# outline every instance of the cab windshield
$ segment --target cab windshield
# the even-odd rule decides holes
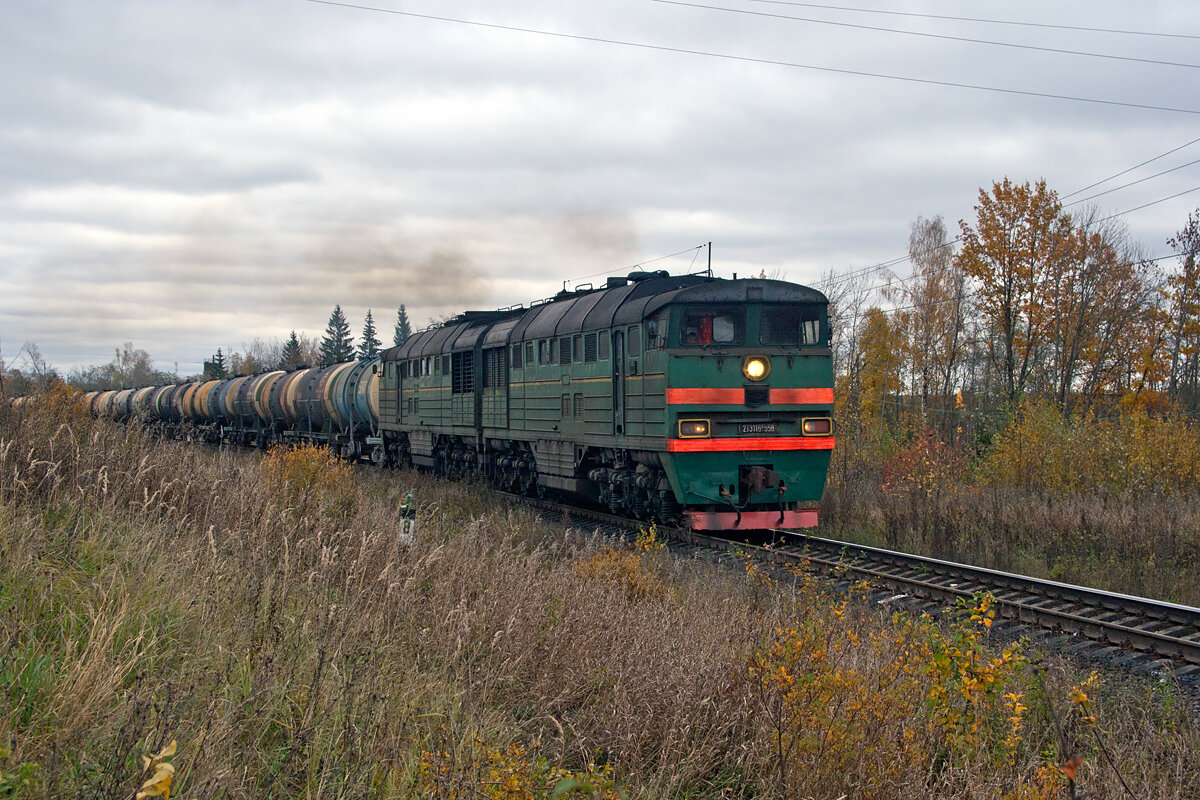
[[[760,343],[766,345],[791,346],[812,346],[820,344],[821,334],[820,307],[799,305],[769,305],[763,307],[760,328]]]
[[[742,309],[728,307],[693,307],[685,310],[680,335],[682,345],[733,345],[741,343],[744,339],[745,315]]]

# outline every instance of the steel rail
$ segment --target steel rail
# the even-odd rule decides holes
[[[901,589],[907,587],[921,595],[952,599],[967,598],[983,590],[995,598],[998,616],[1049,629],[1077,633],[1089,639],[1191,665],[1200,672],[1200,608],[1063,583],[895,551],[783,531],[777,532],[797,542],[776,549],[833,568],[847,569]]]

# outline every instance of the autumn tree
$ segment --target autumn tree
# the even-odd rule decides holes
[[[1173,399],[1183,400],[1186,407],[1193,411],[1197,406],[1200,383],[1200,257],[1200,209],[1190,213],[1186,225],[1167,241],[1179,258],[1179,269],[1167,277],[1165,289],[1169,303],[1169,312],[1171,320],[1170,345],[1170,362],[1168,392]]]
[[[368,309],[362,333],[362,338],[358,347],[357,356],[358,360],[367,360],[376,357],[380,352],[382,345],[376,334],[376,329],[371,310]]]
[[[877,294],[876,284],[881,270],[871,269],[840,275],[830,272],[823,275],[816,286],[829,300],[828,313],[830,342],[835,376],[835,416],[841,441],[854,444],[836,449],[831,467],[831,480],[841,485],[849,484],[852,476],[864,471],[875,471],[878,462],[870,448],[856,446],[865,442],[866,433],[862,410],[864,395],[862,384],[863,360],[862,355],[864,324],[868,310]]]
[[[918,401],[923,419],[935,395],[944,402],[953,394],[962,355],[967,325],[967,297],[966,277],[955,259],[954,243],[949,240],[941,215],[929,219],[918,217],[910,226],[909,257],[913,271],[911,277],[890,287],[885,296],[901,305],[896,314],[897,334],[902,335],[906,366],[911,376],[914,399]]]
[[[883,424],[885,408],[890,397],[902,394],[901,370],[904,362],[904,341],[896,321],[878,307],[871,307],[866,313],[861,324],[862,328],[859,338],[862,343],[860,352],[858,406],[860,417],[866,425],[871,420],[878,420]]]
[[[228,356],[229,370],[231,374],[247,375],[258,374],[275,369],[282,357],[283,344],[277,339],[265,339],[261,337],[256,337],[248,343],[243,342],[242,351],[230,350]]]
[[[1045,289],[1063,258],[1072,258],[1078,243],[1073,235],[1070,216],[1063,211],[1056,193],[1048,188],[1044,180],[1017,185],[1006,178],[993,184],[991,193],[980,189],[974,226],[960,219],[962,247],[954,262],[976,283],[975,305],[991,332],[989,347],[992,365],[997,371],[1004,394],[1013,403],[1026,392],[1049,333]]]
[[[123,346],[114,350],[114,357],[108,364],[84,368],[78,368],[69,373],[68,378],[69,383],[85,391],[104,390],[131,387],[140,387],[173,383],[180,379],[176,373],[155,369],[153,361],[146,350],[134,347],[131,342],[125,342]]]
[[[33,341],[26,341],[18,351],[11,364],[6,368],[4,361],[0,358],[0,396],[17,396],[41,392],[61,379],[56,369],[50,365],[42,355],[38,346]]]
[[[321,339],[314,336],[309,336],[304,333],[300,333],[298,339],[300,350],[302,354],[301,365],[308,366],[316,365],[321,363]]]
[[[1086,208],[1073,219],[1072,244],[1052,267],[1042,292],[1048,325],[1048,350],[1044,365],[1046,388],[1064,414],[1072,410],[1074,397],[1078,399],[1078,410],[1085,411],[1093,407],[1102,391],[1119,393],[1129,389],[1134,366],[1145,348],[1155,346],[1153,333],[1147,326],[1154,312],[1153,305],[1156,283],[1151,265],[1142,258],[1136,246],[1131,243],[1123,223],[1111,217],[1101,217],[1096,208]]]
[[[328,366],[353,360],[354,355],[353,338],[350,333],[349,326],[339,304],[337,304],[330,317],[320,347],[321,363]]]
[[[868,270],[845,276],[837,275],[831,272],[822,276],[816,287],[825,294],[828,300],[828,320],[835,375],[843,375],[857,392],[857,370],[860,364],[859,352],[863,318],[870,303],[876,294],[875,284],[880,270]]]

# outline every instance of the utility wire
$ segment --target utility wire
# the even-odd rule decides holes
[[[1070,96],[934,80],[802,64],[791,62],[689,49],[542,30],[375,7],[332,0],[304,0],[311,3],[457,24],[579,41],[599,43],[665,52],[695,55],[714,58],[811,70],[924,84],[1071,101],[1191,114],[1200,114],[1200,109],[1185,109]],[[839,283],[855,275],[899,264],[910,259],[907,255],[839,275],[835,280]],[[1200,190],[1196,187],[1119,213],[1098,221],[1104,221]],[[960,240],[956,239],[939,247],[950,246]],[[694,248],[689,248],[673,255],[689,252]],[[1196,37],[1179,35],[1183,38],[1200,38]],[[609,271],[595,275],[607,275]],[[762,2],[768,2],[772,0],[756,0]]]
[[[834,276],[821,284],[826,287],[835,287],[858,275],[900,264],[911,259],[911,254],[865,267],[859,268]],[[1186,195],[1200,190],[1200,185],[1190,189],[1137,206],[1108,216],[1095,221],[1097,224],[1121,217],[1136,211]],[[932,252],[945,247],[952,246],[962,241],[960,236],[955,239],[924,251],[920,254]],[[1146,260],[1151,262],[1155,262],[1176,256],[1170,255]],[[902,283],[910,280],[915,276],[911,275],[905,278],[895,278],[895,280]],[[884,285],[879,285],[868,288],[869,292],[879,291]]]
[[[1200,142],[1200,138],[1196,138],[1186,143],[1115,174],[1066,195],[1063,195],[1061,199],[1065,199],[1089,190],[1142,167],[1192,145]]]
[[[861,8],[813,3],[793,2],[786,0],[748,0],[752,2],[786,6],[800,7],[919,18],[1038,28],[1152,37],[1191,39],[1200,39],[1199,35],[1091,27],[1044,23],[955,16]]]
[[[912,31],[838,21],[826,20],[696,3],[679,0],[652,0],[656,3],[744,15],[796,21],[824,25],[926,38],[1069,55],[1195,69],[1200,69],[1200,65],[1196,64],[1066,49],[997,41],[935,33]]]
[[[912,254],[907,254],[867,266],[853,269],[839,274],[826,281],[824,285],[829,286],[838,286],[855,277],[899,265],[912,259]],[[923,255],[932,253],[944,248],[953,246],[961,241],[961,237],[955,237],[954,239],[924,250],[916,255]],[[896,278],[901,281],[911,279],[912,275],[904,279]]]
[[[1195,164],[1200,163],[1200,159],[1194,160],[1140,179],[1100,192],[1064,205],[1064,207],[1068,207],[1089,201],[1107,194],[1132,186]]]
[[[904,311],[931,308],[949,303],[966,301],[978,294],[978,290],[970,289],[965,289],[960,296],[952,296],[937,300],[912,303],[905,305],[878,309],[881,313],[890,314]],[[1139,259],[1135,262],[1127,262],[1127,265],[1157,262],[1180,257],[1177,253],[1170,254],[1153,258]],[[887,284],[880,284],[869,288],[868,292],[875,292],[887,287]]]
[[[1189,194],[1196,191],[1200,190],[1200,185],[1169,196],[1114,214],[1097,221],[1098,222],[1104,222],[1157,204]]]
[[[693,253],[697,254],[709,245],[707,244],[702,244],[673,253],[642,261],[624,268],[615,268],[604,271],[567,279],[568,283],[594,277],[606,276],[621,272],[626,272],[641,268],[645,265],[677,257],[687,253]]]
[[[912,259],[910,254],[874,264],[869,266],[858,268],[839,274],[825,284],[829,286],[837,286],[858,275],[898,265]],[[1187,147],[1200,141],[1198,138],[1093,184],[1064,197],[1069,197],[1092,188]],[[1103,195],[1200,162],[1199,159],[1107,191],[1064,205],[1069,207]],[[1200,187],[1191,189],[1121,212],[1108,216],[1096,222],[1104,222],[1147,207],[1197,191]],[[961,236],[920,253],[929,253],[945,247],[953,246],[961,241]],[[904,282],[912,277],[907,278],[896,278]]]
[[[747,56],[576,34],[558,32],[382,8],[332,0],[303,0],[315,4],[465,25],[483,28],[551,37],[568,40],[607,44],[652,51],[691,55],[733,61],[903,82],[924,85],[992,92],[993,93],[1175,113],[1200,115],[1200,109],[1174,107],[989,86],[824,66],[757,57]]]

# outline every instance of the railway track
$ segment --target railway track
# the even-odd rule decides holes
[[[1112,663],[1129,671],[1172,672],[1184,683],[1200,686],[1200,609],[1191,607],[1066,584],[787,531],[773,531],[774,541],[765,545],[716,537],[683,529],[659,527],[658,533],[669,540],[713,551],[744,551],[759,559],[785,567],[800,567],[830,573],[849,581],[869,580],[877,602],[921,608],[949,604],[983,591],[994,596],[998,628],[1013,636],[1026,636],[1048,647]],[[516,498],[532,506],[608,533],[636,531],[643,523],[595,511],[583,510],[547,501]]]
[[[986,591],[995,598],[998,617],[1004,621],[1010,633],[1041,632],[1034,638],[1060,639],[1053,644],[1081,650],[1092,649],[1091,654],[1126,662],[1130,667],[1154,671],[1171,670],[1182,678],[1200,679],[1200,609],[908,554],[788,532],[778,532],[782,542],[775,548],[759,548],[769,556],[772,551],[788,560],[803,559],[812,565],[846,571],[910,596],[948,603]]]

